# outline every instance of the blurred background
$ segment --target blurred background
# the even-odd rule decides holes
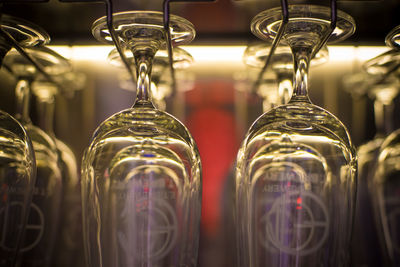
[[[194,63],[188,68],[179,72],[177,95],[166,99],[166,110],[181,120],[189,129],[198,144],[203,164],[203,200],[199,262],[200,266],[232,266],[235,259],[231,207],[233,166],[238,148],[248,128],[263,111],[263,101],[258,93],[250,91],[259,69],[247,67],[242,60],[243,53],[248,45],[259,42],[250,30],[250,22],[255,15],[264,10],[279,6],[281,2],[274,0],[220,0],[213,3],[189,3],[181,2],[171,4],[171,13],[184,17],[193,23],[197,34],[193,43],[184,48],[194,57]],[[106,57],[113,47],[98,43],[91,34],[91,25],[96,19],[105,15],[104,5],[100,3],[63,3],[56,0],[45,2],[22,3],[17,1],[3,5],[1,13],[17,16],[38,24],[48,32],[52,40],[49,47],[71,60],[74,70],[84,75],[78,90],[57,97],[56,107],[55,130],[57,136],[71,147],[79,161],[96,127],[109,116],[132,105],[135,98],[134,85],[124,80],[125,71],[110,64]],[[354,144],[358,146],[373,138],[376,130],[374,122],[373,101],[367,94],[360,94],[358,88],[346,83],[346,76],[359,72],[364,62],[388,50],[384,41],[385,37],[395,26],[400,25],[400,2],[396,0],[369,1],[365,0],[338,1],[338,8],[354,17],[357,27],[355,34],[344,42],[329,46],[329,60],[322,65],[310,68],[310,95],[312,102],[325,108],[337,116],[349,128]],[[14,95],[15,79],[4,67],[0,72],[0,108],[11,114],[15,114]],[[114,0],[114,12],[132,10],[162,10],[162,0]],[[399,98],[395,97],[394,128],[400,127],[399,108]],[[289,4],[301,3],[329,5],[329,1],[293,1]],[[35,121],[35,109],[33,105],[32,116]]]

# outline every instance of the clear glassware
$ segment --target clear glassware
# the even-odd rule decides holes
[[[374,216],[374,201],[373,197],[375,189],[373,185],[373,174],[379,150],[387,135],[394,130],[393,124],[394,98],[398,95],[399,91],[398,78],[392,75],[383,82],[375,84],[380,77],[388,72],[393,65],[400,62],[400,55],[396,50],[391,50],[380,55],[366,62],[363,66],[366,73],[356,75],[360,78],[353,79],[353,85],[349,85],[349,89],[361,90],[358,88],[364,88],[365,92],[370,98],[374,100],[374,107],[376,131],[374,139],[362,145],[358,149],[358,176],[357,199],[357,207],[355,215],[355,224],[354,233],[352,241],[352,266],[358,267],[371,266],[386,266],[384,255],[386,254],[383,243],[384,239],[380,228],[376,222],[380,222]]]
[[[2,30],[9,34],[15,40],[23,47],[31,47],[44,45],[50,42],[50,38],[46,31],[37,25],[23,19],[8,15],[2,13],[1,18],[1,26]],[[3,60],[5,56],[12,47],[4,38],[5,37],[0,36],[0,59]],[[0,62],[0,66],[2,62]]]
[[[399,266],[400,262],[400,237],[399,233],[400,225],[400,169],[399,165],[400,137],[400,129],[397,129],[384,140],[379,151],[375,171],[373,175],[372,188],[374,189],[372,193],[375,209],[374,209],[378,223],[379,231],[383,240],[388,260],[385,266]],[[399,48],[399,31],[400,27],[395,27],[386,37],[386,44],[392,47]],[[396,62],[390,62],[390,56],[376,60],[377,66],[395,66]],[[398,50],[393,50],[386,53],[391,53],[394,58],[399,58]],[[376,68],[377,72],[380,73],[383,68]]]
[[[289,5],[289,19],[282,41],[291,47],[294,58],[294,88],[291,99],[287,104],[279,106],[260,116],[253,124],[249,130],[238,153],[236,172],[236,222],[237,226],[239,266],[297,266],[347,266],[356,194],[356,154],[346,127],[333,115],[321,108],[312,104],[308,96],[307,80],[310,57],[330,26],[330,8],[311,5]],[[274,38],[282,20],[281,8],[275,8],[260,13],[253,19],[251,29],[256,36],[263,39]],[[354,33],[354,20],[348,15],[339,11],[336,28],[329,41],[339,41]]]
[[[374,189],[373,193],[375,205],[375,209],[379,224],[378,223],[379,229],[383,236],[382,236],[385,243],[385,247],[389,261],[385,266],[399,266],[400,262],[400,237],[398,233],[400,228],[400,181],[400,169],[398,165],[400,152],[400,129],[397,129],[385,139],[381,147],[378,157],[372,185]]]
[[[110,117],[97,128],[84,155],[82,163],[82,184],[84,232],[87,266],[91,267],[130,266],[196,266],[197,258],[201,204],[201,163],[196,144],[185,126],[172,116],[155,108],[152,102],[150,85],[152,61],[157,50],[165,45],[165,32],[163,26],[162,12],[133,11],[114,14],[114,27],[124,46],[129,47],[134,55],[137,69],[137,94],[133,106]],[[189,43],[194,37],[194,29],[191,23],[182,18],[171,15],[171,22],[170,26],[173,45]],[[105,17],[93,23],[92,34],[100,41],[111,42],[106,23]]]
[[[158,50],[155,54],[152,66],[152,81],[151,87],[153,99],[153,104],[159,109],[165,111],[166,109],[166,103],[165,99],[173,94],[171,86],[171,82],[170,75],[165,75],[167,70],[169,67],[169,60],[167,50],[163,49],[164,50]],[[182,70],[191,66],[193,62],[193,57],[185,50],[176,46],[173,51],[173,66],[175,70]],[[122,63],[117,49],[113,49],[108,56],[108,60],[113,66],[124,67]],[[122,87],[123,89],[136,90],[135,86],[132,83],[130,75],[125,72],[123,77],[121,77]],[[128,59],[132,66],[135,66],[135,60],[131,50],[125,48],[124,51],[126,58]]]
[[[37,173],[37,177],[35,186],[23,244],[18,262],[19,266],[27,267],[32,266],[51,266],[51,262],[55,239],[58,228],[62,187],[61,172],[58,152],[54,139],[39,128],[33,125],[29,115],[30,108],[31,84],[37,76],[37,71],[28,61],[15,50],[11,50],[4,59],[3,63],[8,65],[17,79],[16,92],[16,117],[26,130],[32,141],[36,159]],[[69,68],[69,65],[65,65],[52,50],[41,47],[39,48],[27,48],[26,51],[38,61],[45,69],[47,73],[55,75],[61,72],[63,68]]]
[[[22,245],[22,240],[28,216],[29,209],[36,180],[36,166],[35,157],[31,140],[25,129],[16,119],[5,112],[0,111],[0,176],[1,190],[0,213],[0,226],[2,230],[0,234],[0,266],[16,266],[17,257]],[[1,19],[1,28],[23,47],[28,47],[42,45],[49,42],[49,37],[45,31],[38,26],[22,19],[7,15],[2,14]],[[4,58],[11,48],[11,45],[0,35],[0,67]]]
[[[275,74],[278,87],[278,91],[274,93],[277,95],[278,102],[270,102],[272,91],[267,89],[272,87],[268,84],[267,86],[260,86],[260,87],[257,93],[263,97],[264,101],[263,109],[264,113],[277,105],[286,104],[290,99],[293,88],[292,82],[293,80],[293,55],[290,47],[282,45],[277,47],[272,56],[270,63],[271,67],[271,71]],[[249,45],[246,49],[243,55],[243,61],[246,65],[260,69],[264,67],[265,63],[270,52],[270,44],[259,43],[257,44]],[[324,63],[328,61],[329,55],[328,49],[326,45],[324,45],[311,61],[311,66],[316,66]]]
[[[386,45],[393,48],[398,49],[400,48],[400,25],[399,25],[392,29],[386,37],[385,40]]]
[[[36,98],[36,105],[38,112],[38,126],[54,139],[61,163],[62,185],[62,191],[60,221],[58,230],[56,236],[56,244],[52,262],[52,266],[62,267],[77,266],[83,266],[83,240],[82,235],[81,196],[80,181],[77,163],[74,153],[65,143],[56,137],[54,130],[54,115],[56,96],[62,92],[56,85],[46,81],[35,81],[32,85],[32,91]],[[77,76],[72,73],[66,73],[56,80],[65,86],[68,82],[65,77],[74,78],[78,80]],[[75,88],[68,87],[63,89],[73,91]]]

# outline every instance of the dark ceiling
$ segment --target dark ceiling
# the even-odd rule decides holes
[[[250,21],[257,13],[266,9],[280,5],[279,0],[261,0],[257,1],[243,0],[220,0],[210,3],[171,3],[173,13],[184,17],[194,23],[197,33],[196,42],[201,43],[213,44],[220,43],[227,44],[244,43],[255,38],[250,32]],[[56,0],[40,3],[6,3],[3,7],[3,13],[21,17],[37,24],[46,29],[52,38],[52,44],[92,44],[96,43],[90,32],[91,24],[98,18],[105,15],[105,6],[100,3],[63,3]],[[387,33],[394,27],[400,24],[400,0],[383,0],[379,1],[363,0],[352,0],[350,1],[338,1],[338,8],[353,16],[357,24],[357,30],[354,36],[347,40],[345,44],[362,45],[384,45],[384,39]],[[162,0],[114,0],[114,11],[141,10],[162,10]],[[300,3],[329,5],[329,0],[300,0],[288,0],[289,4],[295,4]],[[0,0],[10,2],[14,0]]]

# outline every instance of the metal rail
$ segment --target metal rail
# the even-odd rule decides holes
[[[268,68],[273,55],[283,35],[285,29],[289,20],[289,15],[290,17],[287,0],[281,0],[282,16],[282,21],[280,25],[277,33],[273,41],[270,51],[263,67],[259,73],[255,82],[252,88],[252,92],[256,92],[261,83],[264,74]],[[336,27],[337,19],[337,5],[336,0],[330,0],[331,14],[331,21],[329,30],[320,41],[314,50],[310,58],[313,58],[318,51],[323,47],[333,32]]]
[[[128,71],[130,75],[133,82],[136,80],[136,76],[132,70],[132,68],[123,51],[121,43],[115,31],[113,24],[113,5],[112,0],[59,0],[60,2],[73,3],[71,2],[80,3],[91,3],[89,2],[96,3],[103,3],[105,4],[106,12],[106,19],[107,27],[109,31],[111,38],[117,50],[124,65]]]
[[[281,39],[286,28],[287,24],[289,20],[289,13],[287,0],[281,0],[282,16],[282,21],[278,29],[278,31],[273,41],[272,46],[269,53],[267,58],[263,67],[259,73],[251,91],[256,92],[261,83],[264,74],[268,68],[273,55]]]
[[[170,23],[170,3],[173,2],[214,2],[217,0],[164,0],[163,5],[163,19],[164,27],[166,34],[166,40],[167,48],[169,63],[170,72],[172,83],[172,94],[175,94],[177,91],[177,86],[176,81],[175,70],[173,66],[173,55],[172,42],[171,35],[169,27]]]
[[[58,0],[61,2],[101,2],[105,4],[106,8],[106,15],[107,27],[113,42],[114,43],[123,63],[128,71],[133,81],[135,81],[136,78],[131,66],[125,55],[120,41],[115,31],[113,24],[113,7],[112,0]],[[177,91],[176,90],[176,83],[175,72],[173,66],[173,55],[171,35],[169,30],[170,12],[170,2],[214,2],[217,0],[164,0],[163,7],[163,18],[164,28],[166,31],[167,48],[171,73],[173,92]],[[57,84],[51,76],[46,73],[42,66],[35,61],[14,39],[2,30],[0,32],[23,56],[37,68],[40,73],[47,79],[51,82]],[[50,0],[4,0],[0,5],[1,8],[2,3],[38,3],[47,2]]]
[[[47,73],[41,64],[37,62],[35,58],[34,58],[28,53],[25,50],[11,35],[2,29],[0,24],[0,36],[1,36],[10,44],[31,64],[37,69],[39,73],[43,75],[45,79],[63,89],[63,85],[62,85],[55,80],[54,80],[52,76]]]

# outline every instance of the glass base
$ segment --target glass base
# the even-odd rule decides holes
[[[44,69],[49,75],[59,75],[64,74],[71,71],[71,66],[69,61],[54,51],[48,48],[44,47],[34,47],[30,48],[26,48],[26,52],[32,56]],[[17,51],[13,49],[7,55],[4,59],[3,63],[8,66],[9,66],[13,73],[18,76],[30,77],[34,77],[38,73],[35,67],[23,56]]]
[[[390,47],[398,49],[400,48],[400,25],[396,27],[386,36],[385,41],[386,45],[387,45]]]
[[[135,43],[142,41],[156,40],[165,43],[165,36],[163,18],[163,12],[147,11],[130,11],[113,14],[113,18],[114,28],[117,35],[123,43],[125,45],[135,45]],[[170,15],[170,28],[172,45],[176,46],[190,43],[195,38],[195,32],[194,27],[190,22],[183,18],[174,15]],[[94,22],[92,26],[92,35],[98,40],[105,43],[113,44],[112,39],[107,26],[107,21],[106,17],[102,17]]]
[[[312,5],[289,5],[289,20],[282,39],[283,42],[291,46],[295,45],[302,46],[315,47],[329,29],[331,21],[330,17],[331,9],[328,7]],[[258,37],[265,40],[269,40],[275,38],[282,21],[282,12],[280,7],[278,8],[274,8],[260,13],[252,20],[251,27],[252,32]],[[328,41],[331,43],[340,41],[345,39],[353,34],[355,30],[355,23],[353,18],[349,15],[341,11],[337,11],[337,24],[335,29]]]
[[[385,75],[387,72],[400,63],[400,54],[398,50],[394,49],[393,49],[379,55],[376,57],[365,62],[363,65],[364,70],[369,74],[374,75]]]
[[[21,46],[28,47],[38,46],[48,44],[50,41],[50,37],[45,30],[38,26],[28,21],[22,19],[7,15],[2,15],[1,19],[1,23],[2,29],[13,37]]]
[[[173,51],[173,65],[175,69],[186,69],[192,64],[194,60],[192,56],[185,50],[177,47]],[[152,76],[156,75],[158,69],[162,69],[169,64],[168,54],[167,50],[158,50],[154,58],[152,69]],[[108,55],[108,62],[112,65],[118,67],[124,67],[117,49],[113,49]],[[125,56],[132,65],[135,64],[133,55],[132,51],[128,49],[124,49]]]
[[[260,68],[264,67],[265,63],[270,52],[270,45],[262,43],[262,44],[251,45],[247,47],[244,53],[243,58],[244,63],[249,66],[253,67]],[[289,71],[293,71],[293,56],[290,47],[286,46],[278,46],[275,50],[271,60],[270,64],[273,70],[280,71],[286,70]],[[311,62],[311,66],[316,66],[324,63],[328,61],[329,56],[329,52],[327,46],[323,46],[322,48],[316,55]]]

